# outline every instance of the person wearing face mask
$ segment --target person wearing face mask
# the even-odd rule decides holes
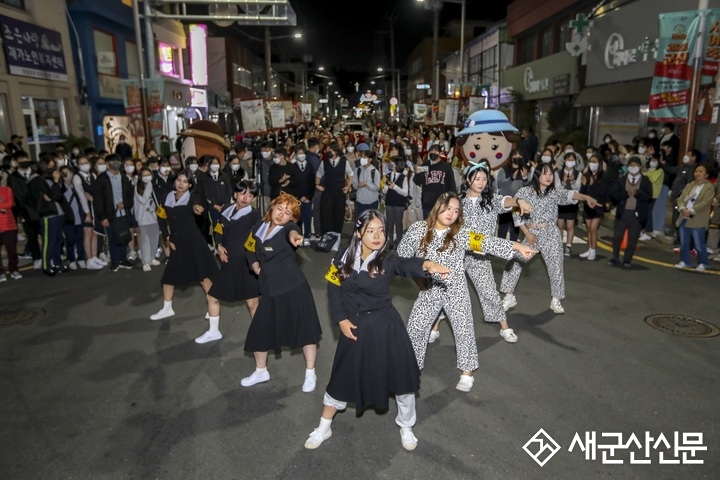
[[[351,139],[346,145],[345,150],[345,157],[350,164],[355,164],[357,160],[359,160],[360,156],[356,150],[356,146]]]
[[[321,191],[323,198],[321,205],[321,230],[322,234],[333,232],[339,235],[342,230],[347,195],[352,187],[352,178],[354,174],[352,167],[345,157],[340,155],[338,145],[333,142],[326,151],[326,158],[322,161],[316,174],[316,190]]]
[[[236,184],[238,182],[242,180],[249,180],[249,177],[245,170],[242,169],[239,157],[232,151],[223,169],[223,171],[226,175],[232,184]]]
[[[18,170],[12,174],[9,183],[15,196],[15,200],[24,222],[23,226],[27,240],[26,248],[33,260],[34,269],[42,269],[42,259],[40,237],[41,228],[38,207],[44,188],[44,180],[33,170],[31,162],[27,153],[21,150],[12,153],[12,157],[18,164]]]
[[[127,143],[125,135],[121,134],[118,139],[118,142],[115,148],[114,153],[118,155],[121,159],[132,158],[133,156],[133,150],[131,146]]]
[[[38,203],[42,238],[42,264],[43,272],[50,277],[60,273],[64,273],[70,269],[63,264],[62,257],[63,229],[65,214],[61,205],[64,200],[61,172],[57,168],[55,162],[51,160],[47,163],[39,162],[38,173],[43,180],[42,187]]]
[[[282,148],[275,148],[274,155],[272,160],[273,164],[270,167],[268,173],[268,181],[271,188],[270,197],[272,201],[279,196],[281,192],[285,192],[295,196],[295,186],[297,182],[296,177],[296,170],[292,164],[287,161],[287,156],[286,151]]]
[[[581,193],[596,199],[597,205],[594,207],[585,204],[583,217],[585,222],[588,238],[588,250],[578,256],[593,262],[596,258],[596,251],[598,239],[598,233],[600,224],[605,212],[605,205],[609,199],[609,186],[612,180],[608,177],[605,162],[600,158],[599,154],[593,154],[588,157],[588,164],[581,177]]]
[[[662,130],[662,137],[660,140],[661,145],[667,142],[670,147],[670,153],[676,160],[679,156],[680,148],[680,140],[678,136],[674,133],[675,128],[674,124],[668,122],[663,125]]]
[[[511,162],[499,169],[496,174],[497,192],[501,196],[514,197],[519,189],[529,184],[532,172],[528,167],[527,163],[518,149],[511,153]],[[519,236],[519,227],[515,226],[511,211],[498,213],[498,229],[497,236],[500,238],[505,238],[509,235],[509,239],[513,241],[517,241]]]
[[[607,262],[610,267],[619,264],[620,245],[627,229],[628,235],[628,245],[624,252],[623,263],[623,268],[629,268],[636,248],[642,226],[649,212],[649,205],[652,198],[652,185],[649,179],[640,173],[642,162],[641,157],[633,156],[628,161],[628,173],[611,184],[609,194],[612,204],[616,205],[616,211],[613,240],[613,257]]]
[[[575,163],[574,168],[580,173],[585,167],[585,160],[580,153],[575,151],[574,144],[571,142],[567,142],[561,151],[562,152],[555,157],[556,163],[558,169],[562,169],[565,161],[565,157],[570,154],[575,157],[572,159]]]
[[[143,167],[139,172],[137,184],[134,189],[134,201],[133,212],[140,230],[140,258],[145,272],[151,271],[151,266],[159,266],[160,262],[155,259],[160,234],[157,214],[157,210],[159,203],[153,189],[153,176],[152,171],[147,168]]]
[[[296,197],[300,200],[300,220],[299,224],[302,230],[303,238],[303,246],[310,246],[312,211],[313,198],[315,194],[315,182],[316,172],[308,162],[306,153],[303,144],[298,144],[294,149],[296,161],[293,165],[295,169],[295,180],[296,178],[295,193]]]
[[[371,163],[369,157],[360,157],[360,166],[356,170],[356,174],[352,176],[352,183],[353,187],[357,192],[355,204],[355,213],[356,217],[361,215],[363,211],[371,209],[377,209],[379,202],[379,195],[381,179],[381,175]]]
[[[83,246],[86,258],[85,268],[92,270],[98,270],[107,266],[107,263],[99,259],[97,254],[98,250],[98,238],[94,228],[95,224],[93,201],[93,197],[95,190],[96,177],[92,172],[92,166],[89,158],[85,154],[80,154],[76,159],[78,167],[78,172],[73,179],[73,185],[76,192],[81,203],[82,208]]]
[[[550,148],[545,148],[541,153],[538,159],[537,164],[545,164],[550,165],[553,170],[555,170],[555,166],[554,155]]]
[[[555,172],[555,185],[556,189],[563,189],[569,191],[579,191],[581,186],[581,170],[577,165],[576,155],[574,151],[570,150],[566,150],[564,158],[563,166]],[[564,231],[566,235],[566,241],[564,249],[564,256],[568,257],[572,255],[572,245],[574,237],[574,232],[579,206],[576,204],[558,205],[558,218],[557,223],[560,230],[561,238]]]
[[[413,182],[422,187],[421,201],[422,205],[424,218],[427,218],[427,216],[434,206],[438,198],[444,193],[449,191],[453,193],[457,191],[454,178],[454,173],[451,165],[441,159],[438,145],[431,145],[429,149],[427,162],[421,166],[416,166]]]
[[[174,188],[174,177],[170,163],[167,159],[163,159],[160,164],[159,170],[153,182],[153,191],[157,200],[167,198],[167,196]],[[170,233],[168,227],[168,223],[167,218],[158,217],[158,221],[159,229],[163,239],[162,248],[166,258],[170,256],[169,237]]]
[[[14,195],[12,190],[7,183],[9,176],[8,172],[4,170],[0,170],[0,247],[4,246],[8,260],[8,272],[13,280],[20,280],[22,277],[18,270],[17,240],[18,234],[18,227],[13,213]],[[1,257],[0,260],[0,282],[8,281]]]
[[[686,185],[694,181],[694,170],[695,166],[699,161],[701,154],[698,150],[693,149],[686,152],[679,165],[674,166],[668,161],[661,159],[661,165],[666,174],[666,182],[668,177],[671,177],[670,194],[669,200],[672,206],[676,205],[677,200],[682,192]],[[679,231],[676,226],[679,214],[678,210],[673,207],[672,226],[674,239],[672,248],[679,249],[680,243]],[[662,148],[667,151],[673,147],[668,143],[663,143]]]
[[[656,235],[655,231],[655,223],[656,217],[660,214],[656,210],[655,205],[659,198],[662,188],[665,174],[662,168],[660,168],[660,155],[656,153],[647,159],[646,169],[643,173],[651,182],[653,188],[652,199],[650,203],[648,215],[639,239],[641,241],[647,241]],[[664,218],[665,212],[666,202],[662,202],[662,214]],[[664,225],[664,220],[658,220],[659,225]]]
[[[172,152],[172,149],[171,144],[169,139],[167,135],[162,135],[160,139],[160,155],[161,155],[166,158],[170,156]]]
[[[206,209],[210,215],[211,225],[216,225],[219,220],[224,205],[231,201],[233,196],[232,183],[226,174],[220,171],[220,160],[216,157],[212,157],[209,163],[209,169],[206,175],[201,177],[205,194],[206,204]]]
[[[130,223],[131,239],[128,245],[128,253],[127,257],[128,261],[133,262],[137,260],[140,241],[140,230],[134,215],[133,211],[130,211],[128,216]],[[130,181],[133,187],[137,184],[136,166],[132,159],[126,158],[123,163],[123,170],[125,175]]]
[[[315,190],[313,200],[312,211],[313,235],[309,236],[311,241],[316,241],[320,239],[321,225],[321,200],[322,192],[316,189]],[[318,153],[320,149],[320,141],[315,137],[310,137],[307,141],[306,159],[309,165],[317,175],[317,172],[321,163],[321,159]],[[364,148],[362,147],[368,148],[367,144],[360,144],[357,148],[359,152]]]
[[[121,158],[115,154],[106,156],[107,171],[99,175],[97,181],[97,194],[93,196],[96,216],[108,241],[111,262],[110,271],[115,272],[121,269],[131,269],[133,264],[127,261],[127,244],[118,244],[115,240],[114,224],[117,218],[128,216],[133,207],[133,186],[127,175],[121,173],[122,163]]]
[[[264,207],[269,206],[271,199],[271,187],[269,183],[269,171],[272,164],[273,166],[273,149],[271,144],[267,141],[262,143],[260,153],[260,162],[258,172],[260,174],[260,178],[262,197],[262,207],[260,208],[261,212],[264,211]]]
[[[64,218],[63,233],[66,256],[70,270],[76,270],[79,268],[86,268],[86,257],[83,242],[83,221],[85,218],[85,213],[84,209],[87,208],[87,202],[81,203],[81,196],[85,201],[83,193],[76,191],[75,186],[73,169],[67,166],[62,166],[60,170],[63,182],[62,187],[64,198],[60,203],[64,213]]]

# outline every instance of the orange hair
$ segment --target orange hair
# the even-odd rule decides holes
[[[266,222],[271,221],[271,213],[274,207],[277,205],[288,203],[287,204],[292,213],[294,222],[298,221],[300,217],[300,202],[297,198],[290,194],[283,192],[281,192],[279,196],[274,199],[270,204],[267,211],[263,217],[263,221]]]

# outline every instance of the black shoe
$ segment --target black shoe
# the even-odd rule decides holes
[[[632,267],[630,266],[632,266],[630,262],[624,262],[623,264],[623,268],[628,269]]]
[[[127,260],[124,260],[118,264],[118,267],[122,269],[131,269],[133,268],[133,264]]]
[[[69,267],[65,265],[58,267],[54,267],[55,272],[59,274],[66,273],[70,271]]]
[[[54,269],[50,268],[51,269],[43,269],[43,273],[46,275],[51,277],[56,275],[56,271]]]
[[[619,260],[613,259],[609,259],[607,263],[608,266],[614,266],[619,263]]]
[[[119,269],[119,263],[111,263],[109,267],[108,268],[110,272],[117,272]]]

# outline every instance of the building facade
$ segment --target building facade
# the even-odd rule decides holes
[[[72,59],[70,35],[66,19],[65,0],[1,0],[0,5],[0,25],[3,41],[3,53],[0,57],[0,139],[7,142],[13,134],[23,136],[22,144],[35,160],[40,152],[54,150],[57,143],[69,135],[79,136],[88,134],[88,122],[83,119],[75,72]]]

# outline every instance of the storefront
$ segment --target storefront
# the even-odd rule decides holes
[[[539,141],[542,145],[552,134],[548,125],[548,114],[555,105],[570,102],[579,91],[578,72],[578,59],[565,52],[560,52],[541,59],[508,69],[501,73],[501,84],[504,89],[512,90],[514,98],[513,122],[522,123],[519,119],[520,104],[534,106],[535,119],[534,126]]]
[[[0,73],[0,85],[0,140],[7,142],[13,133],[23,137],[22,144],[34,160],[42,151],[51,151],[71,133],[78,134],[80,116],[74,84],[74,72],[65,48],[68,44],[66,27],[64,33],[4,15],[5,9],[0,8],[4,57],[0,61]],[[36,21],[27,14],[23,16],[29,20]],[[64,15],[62,9],[57,9],[57,14]]]
[[[575,102],[575,107],[590,107],[589,141],[591,145],[597,145],[608,132],[621,144],[631,143],[633,137],[646,135],[648,128],[656,128],[659,132],[661,125],[648,125],[648,105],[653,74],[658,35],[658,14],[697,9],[697,0],[639,0],[624,4],[593,19],[589,37],[589,50],[586,54],[587,65],[585,86]],[[696,145],[707,143],[710,123],[698,124]],[[720,6],[720,0],[709,0],[711,9]],[[682,134],[682,127],[677,130]]]

